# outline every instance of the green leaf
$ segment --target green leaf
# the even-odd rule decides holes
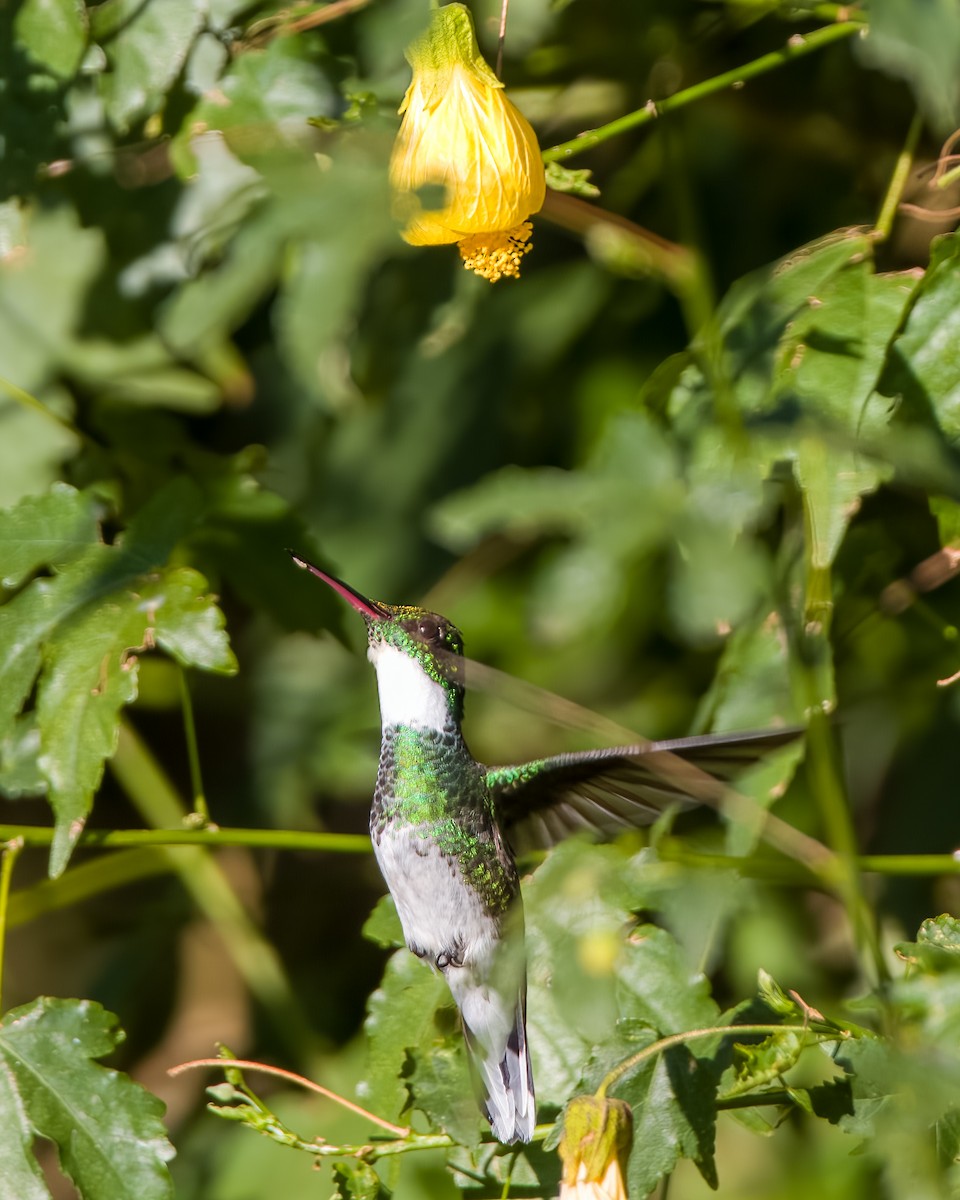
[[[646,1196],[672,1171],[680,1157],[692,1158],[710,1187],[718,1186],[714,1159],[715,1113],[713,1102],[719,1072],[708,1063],[701,1062],[684,1047],[674,1047],[655,1058],[617,1087],[616,1095],[630,1103],[634,1113],[634,1148],[628,1164],[629,1195]]]
[[[960,1109],[953,1109],[937,1122],[936,1132],[938,1157],[942,1166],[954,1166],[960,1162]]]
[[[788,726],[797,723],[801,716],[790,688],[787,636],[782,619],[777,611],[767,611],[734,631],[726,641],[712,684],[701,703],[696,724],[697,729],[735,730],[760,728],[774,720]]]
[[[934,245],[930,265],[916,290],[903,331],[892,346],[891,378],[884,380],[886,394],[903,393],[920,405],[920,411],[932,411],[943,434],[953,444],[960,438],[960,235],[954,234],[938,239]]]
[[[427,1115],[431,1128],[446,1131],[461,1145],[478,1145],[484,1128],[475,1097],[465,1054],[461,1047],[454,1045],[432,1046],[427,1052],[410,1051],[404,1074],[410,1090],[413,1105]]]
[[[403,1076],[409,1050],[421,1050],[427,1053],[448,1044],[449,1030],[446,1035],[438,1028],[435,1016],[438,1006],[453,1004],[444,979],[407,950],[402,948],[388,962],[380,987],[370,996],[365,1026],[368,1042],[367,1080],[357,1088],[361,1102],[378,1115],[395,1120],[408,1108],[410,1100],[409,1090]],[[460,1036],[455,1022],[450,1021],[451,1028]]]
[[[646,924],[631,929],[630,910],[646,907],[662,909],[671,903],[651,866],[650,854],[629,857],[620,847],[587,845],[573,841],[557,846],[524,889],[529,964],[528,1024],[536,1067],[540,1100],[562,1106],[583,1082],[592,1089],[615,1063],[656,1037],[714,1024],[719,1013],[704,975],[690,964],[691,954],[666,931]]]
[[[24,0],[17,13],[14,24],[15,37],[31,59],[55,75],[65,78],[73,76],[79,67],[87,42],[86,9],[81,0]]]
[[[960,124],[960,9],[950,0],[871,0],[868,34],[859,45],[863,60],[907,80],[931,123],[944,134]]]
[[[734,284],[719,306],[722,333],[729,362],[728,369],[740,410],[746,414],[769,411],[775,398],[773,386],[778,368],[790,367],[791,359],[784,360],[781,347],[783,338],[793,320],[801,318],[817,305],[823,290],[837,273],[871,255],[870,242],[864,235],[840,231],[801,247],[778,262]]]
[[[0,1093],[5,1119],[0,1130],[0,1158],[3,1195],[20,1200],[39,1200],[48,1196],[33,1158],[33,1141],[38,1135],[56,1143],[61,1167],[86,1200],[114,1200],[121,1196],[137,1195],[138,1200],[165,1200],[172,1195],[172,1185],[166,1165],[174,1152],[165,1135],[162,1103],[120,1072],[104,1068],[93,1061],[112,1052],[123,1037],[112,1014],[92,1002],[44,998],[8,1012],[0,1023]]]
[[[0,257],[0,375],[31,394],[59,370],[82,314],[87,291],[103,265],[106,252],[104,236],[100,229],[82,228],[76,214],[66,206],[32,213],[27,228],[27,243],[23,252]]]
[[[223,614],[209,594],[206,579],[190,567],[168,569],[139,592],[139,604],[148,614],[156,642],[182,665],[232,675],[237,669],[236,659],[230,647]]]
[[[4,431],[0,441],[0,508],[12,506],[27,495],[41,493],[62,475],[61,463],[78,449],[81,439],[66,426],[37,410],[23,406],[4,394],[4,386],[0,380],[0,427]],[[45,406],[61,411],[66,406],[61,404],[62,394],[47,389],[38,397]]]
[[[608,424],[584,466],[575,470],[503,468],[469,489],[446,498],[432,513],[432,525],[440,541],[461,551],[495,532],[516,541],[562,536],[569,540],[557,549],[531,600],[537,630],[552,642],[572,638],[582,624],[583,579],[592,579],[591,623],[597,633],[613,621],[629,581],[645,557],[679,531],[693,540],[698,531],[685,506],[686,491],[678,469],[677,453],[661,429],[643,412],[619,412]]]
[[[137,698],[137,651],[144,646],[148,619],[133,592],[89,607],[59,625],[42,647],[45,664],[38,692],[36,708],[41,753],[37,763],[49,785],[49,799],[56,818],[56,830],[50,856],[50,872],[53,877],[62,871],[83,828],[103,772],[104,762],[116,749],[120,709]]]
[[[0,742],[0,793],[14,799],[25,796],[42,795],[47,791],[48,784],[39,767],[40,737],[34,713],[29,713],[15,721],[11,729]]]
[[[324,556],[314,550],[316,543],[305,522],[281,495],[260,485],[254,473],[258,466],[252,454],[242,453],[226,462],[206,460],[203,464],[206,504],[204,519],[193,531],[190,544],[230,582],[232,590],[254,611],[267,613],[285,629],[312,630],[338,628],[344,611],[330,591],[292,563],[286,548],[292,548],[320,563]]]
[[[63,483],[57,483],[43,496],[26,498],[14,507],[0,514],[0,560],[2,575],[0,586],[14,589],[41,566],[51,566],[58,569],[79,556],[98,538],[98,507],[95,497],[89,493],[82,493]]]
[[[276,37],[264,49],[251,49],[232,59],[217,86],[216,93],[203,98],[186,118],[172,147],[174,162],[185,175],[192,175],[197,167],[190,144],[195,130],[217,130],[225,134],[227,144],[240,159],[255,161],[277,153],[279,148],[297,145],[310,135],[308,119],[319,115],[334,116],[339,102],[325,74],[309,59],[303,38]]]
[[[4,1115],[3,1127],[0,1133],[0,1195],[11,1200],[51,1200],[50,1193],[45,1185],[42,1171],[32,1152],[34,1133],[19,1092],[17,1079],[5,1068],[0,1073],[0,1110]]]
[[[106,53],[109,69],[100,79],[107,116],[118,131],[126,132],[134,122],[155,112],[162,104],[169,88],[183,67],[190,48],[204,21],[206,6],[201,0],[165,0],[164,4],[144,4],[138,0],[107,0],[92,10],[92,35]]]
[[[365,922],[361,931],[363,936],[382,948],[393,949],[404,945],[402,929],[392,896],[388,894],[380,899]]]
[[[554,160],[547,164],[545,173],[547,186],[558,192],[571,194],[590,199],[600,196],[600,188],[590,182],[590,178],[593,173],[591,169],[574,169],[565,167]]]
[[[918,933],[918,943],[945,952],[947,957],[943,961],[949,962],[951,966],[960,965],[960,919],[947,914],[943,914],[935,918],[930,918],[924,921]]]
[[[336,1189],[330,1200],[379,1200],[388,1196],[374,1168],[367,1163],[354,1161],[335,1162],[332,1171],[333,1181]]]
[[[115,751],[120,709],[137,698],[138,652],[159,644],[182,663],[226,673],[236,668],[224,631],[222,615],[207,594],[205,579],[190,568],[160,568],[176,543],[188,532],[199,510],[199,497],[192,485],[177,479],[160,491],[136,517],[119,544],[110,547],[95,541],[51,578],[37,578],[0,609],[0,666],[7,684],[0,698],[0,740],[10,735],[15,717],[36,683],[36,714],[40,753],[38,762],[57,821],[51,853],[51,875],[62,871],[86,820],[106,759]],[[31,502],[7,515],[16,528],[29,513],[47,518],[47,510]],[[62,544],[51,538],[42,552],[35,548],[31,562],[65,555]],[[76,540],[67,542],[68,555],[75,554]]]
[[[912,966],[917,967],[925,973],[936,974],[960,969],[960,919],[944,914],[936,918],[924,921],[918,933],[916,943],[899,943],[894,947],[898,956]]]
[[[820,436],[802,436],[788,442],[788,452],[794,459],[796,476],[802,491],[808,520],[808,557],[814,569],[829,567],[860,501],[892,473],[890,468],[854,450],[857,440],[878,439],[892,417],[895,406],[874,391],[891,342],[913,290],[913,276],[874,276],[870,259],[853,260],[824,284],[785,336],[779,353],[790,362],[780,374],[779,388],[794,392],[804,416],[813,420]]]
[[[960,542],[960,505],[955,500],[944,497],[933,496],[930,500],[930,510],[937,520],[941,545],[947,546],[953,543]]]
[[[741,1044],[737,1045],[738,1059],[735,1084],[724,1091],[724,1098],[742,1095],[776,1081],[796,1064],[802,1053],[811,1043],[807,1035],[785,1030],[770,1035],[755,1045]]]

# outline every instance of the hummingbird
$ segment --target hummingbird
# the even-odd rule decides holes
[[[486,766],[473,758],[462,733],[465,684],[462,634],[447,618],[422,608],[376,602],[289,550],[296,565],[312,573],[347,601],[367,623],[368,657],[377,673],[382,732],[378,771],[370,815],[370,831],[375,857],[398,912],[407,948],[443,974],[459,1011],[468,1055],[485,1114],[496,1138],[506,1144],[531,1141],[536,1123],[535,1089],[526,1033],[526,973],[523,952],[523,913],[515,851],[548,847],[575,832],[606,836],[654,821],[669,805],[719,801],[730,778],[764,752],[797,737],[796,729],[696,737],[563,754],[510,766]]]

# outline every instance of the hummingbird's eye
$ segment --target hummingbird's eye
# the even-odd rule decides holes
[[[424,641],[433,642],[439,639],[441,632],[441,627],[438,621],[431,617],[425,617],[420,620],[418,630],[419,635]]]

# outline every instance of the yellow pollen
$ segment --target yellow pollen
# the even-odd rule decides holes
[[[529,239],[532,232],[532,225],[528,220],[510,230],[472,234],[461,239],[458,246],[465,267],[493,283],[504,277],[519,277],[522,257],[532,249]]]

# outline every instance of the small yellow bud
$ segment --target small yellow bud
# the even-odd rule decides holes
[[[558,1151],[564,1165],[559,1200],[628,1200],[624,1174],[631,1147],[632,1113],[629,1105],[622,1101],[592,1096],[578,1096],[568,1104],[564,1117],[563,1133]]]
[[[480,53],[469,11],[462,4],[452,3],[435,10],[429,30],[406,51],[414,75],[400,109],[403,118],[391,158],[390,177],[402,215],[408,219],[402,236],[413,245],[458,244],[466,267],[494,282],[503,276],[518,276],[521,260],[530,248],[530,215],[541,208],[545,195],[545,173],[536,137],[530,125],[506,97],[501,84]],[[445,187],[445,205],[437,210],[424,210],[414,192],[428,184]]]

